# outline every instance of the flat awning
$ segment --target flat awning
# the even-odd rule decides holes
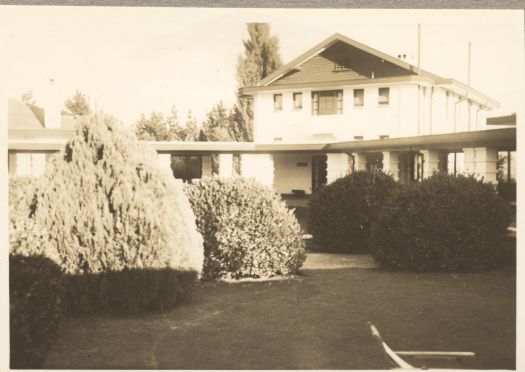
[[[511,151],[516,149],[516,128],[501,128],[479,131],[408,137],[371,140],[344,141],[331,143],[264,143],[242,142],[209,142],[147,141],[158,153],[191,154],[201,155],[223,153],[239,154],[256,153],[283,154],[305,153],[354,152],[401,151],[436,150],[461,151],[462,148],[473,147],[493,147],[503,150]],[[52,133],[42,130],[47,136],[38,136],[39,133],[24,134],[9,131],[8,146],[9,151],[32,151],[36,152],[49,151],[59,151],[64,147],[68,139],[73,135],[73,131],[63,132],[56,132],[54,139]]]
[[[328,144],[324,149],[325,152],[359,152],[388,151],[405,151],[428,150],[459,150],[470,147],[495,147],[502,150],[507,150],[511,151],[516,149],[516,128],[502,128],[498,129],[494,129],[478,131],[453,133],[419,136],[360,141],[348,141]]]

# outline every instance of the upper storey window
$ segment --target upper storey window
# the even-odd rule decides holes
[[[363,106],[364,104],[364,89],[354,89],[353,94],[354,92],[354,106]]]
[[[302,108],[302,93],[300,92],[296,92],[298,93],[293,93],[294,109],[295,110],[301,110]]]
[[[332,90],[330,91],[324,91],[312,92],[312,115],[324,115],[343,114],[343,90]]]
[[[379,90],[378,103],[381,105],[388,105],[389,103],[389,89],[388,87],[386,88],[379,88]]]
[[[274,105],[274,111],[282,111],[282,94],[275,94],[273,95]]]

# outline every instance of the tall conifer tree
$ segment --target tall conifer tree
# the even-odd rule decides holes
[[[238,84],[238,88],[252,86],[281,66],[282,62],[279,52],[279,41],[278,36],[270,34],[270,26],[266,23],[247,23],[249,39],[243,41],[245,50],[243,55],[239,56],[236,76]],[[232,127],[230,131],[238,141],[253,141],[253,111],[251,98],[241,96],[237,91],[237,103],[232,112]]]

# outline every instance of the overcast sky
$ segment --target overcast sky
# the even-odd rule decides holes
[[[279,35],[281,56],[286,63],[319,42],[337,32],[391,55],[406,53],[417,61],[417,24],[421,22],[421,67],[438,75],[455,78],[467,83],[467,44],[472,43],[471,72],[471,86],[500,102],[502,108],[493,114],[518,112],[523,105],[524,58],[523,45],[523,11],[485,10],[324,10],[198,9],[152,8],[0,7],[0,43],[3,71],[8,73],[1,87],[9,97],[18,97],[25,91],[32,90],[37,101],[42,101],[43,88],[49,78],[54,78],[64,101],[78,89],[89,96],[92,104],[118,117],[127,124],[133,124],[141,114],[156,111],[168,112],[174,104],[183,120],[190,109],[196,114],[199,122],[204,119],[206,111],[221,99],[227,105],[234,103],[235,70],[238,57],[243,51],[242,40],[247,38],[246,22],[269,22],[273,33]]]

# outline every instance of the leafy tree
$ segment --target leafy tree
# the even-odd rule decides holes
[[[242,42],[245,49],[244,55],[239,56],[236,76],[239,88],[255,85],[259,81],[267,76],[279,67],[282,63],[279,51],[279,41],[278,36],[270,34],[270,26],[266,23],[248,23],[247,27],[249,35],[249,39]],[[232,124],[233,128],[232,131],[238,136],[242,136],[243,140],[249,141],[253,141],[253,113],[252,102],[249,97],[244,97],[237,93],[237,103],[234,109],[234,114]]]
[[[166,125],[166,121],[163,114],[159,112],[153,111],[148,118],[143,114],[135,125],[135,132],[138,139],[145,140],[170,141],[171,135]]]
[[[28,105],[36,105],[36,102],[32,94],[32,91],[30,90],[22,94],[21,99],[22,102]]]
[[[63,113],[69,115],[76,117],[77,116],[83,116],[87,115],[91,113],[91,111],[87,97],[79,91],[77,89],[72,98],[66,100],[64,104],[67,110],[63,110]]]
[[[231,133],[231,112],[226,109],[222,101],[218,102],[207,114],[206,119],[203,124],[202,130],[199,136],[199,140],[210,141],[231,141],[235,140]]]
[[[179,122],[176,108],[173,106],[169,115],[165,117],[163,113],[153,111],[148,118],[143,113],[135,126],[135,131],[138,138],[144,140],[169,141],[195,141],[199,135],[199,131],[195,119],[190,110],[185,126]]]

